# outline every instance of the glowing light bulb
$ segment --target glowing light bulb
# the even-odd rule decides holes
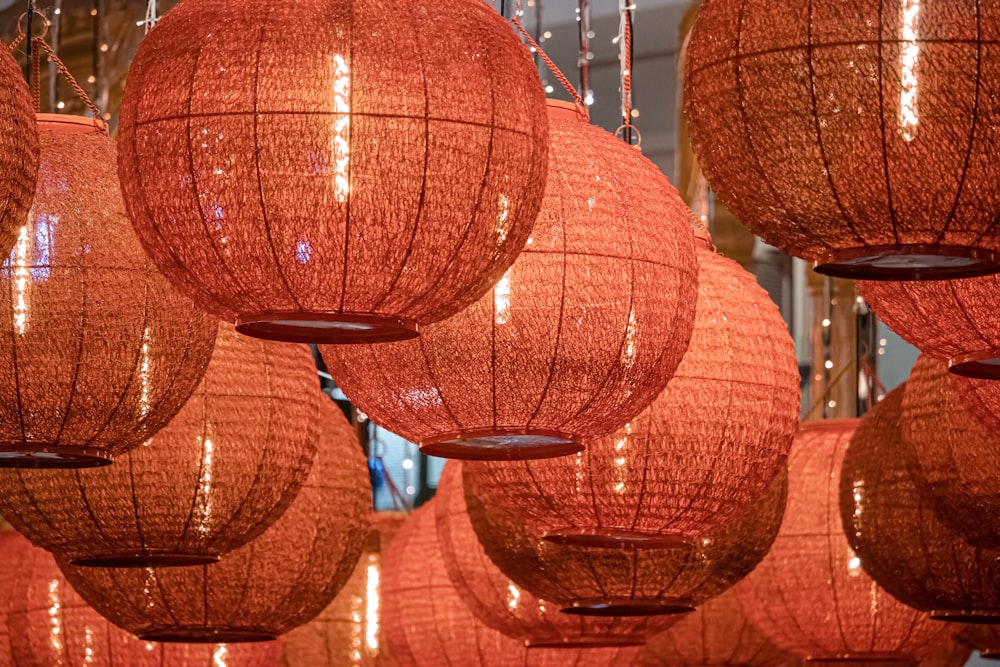
[[[903,139],[908,142],[915,139],[919,122],[918,111],[918,88],[919,84],[917,70],[920,48],[918,41],[917,26],[920,10],[920,0],[901,0],[902,23],[901,34],[901,79],[899,121],[899,131]]]

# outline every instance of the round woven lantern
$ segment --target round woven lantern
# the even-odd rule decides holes
[[[540,216],[525,250],[491,292],[458,315],[422,331],[420,340],[391,345],[323,347],[322,352],[330,372],[349,398],[379,424],[417,444],[426,454],[465,459],[529,459],[564,455],[581,450],[584,442],[610,433],[649,404],[673,375],[688,344],[695,310],[697,278],[689,212],[672,186],[650,161],[610,133],[592,125],[569,104],[549,102],[551,146],[548,187]]]
[[[359,560],[370,526],[371,492],[364,458],[351,429],[335,405],[324,403],[323,424],[315,462],[299,494],[279,520],[251,543],[221,558],[218,563],[203,566],[135,569],[77,567],[63,561],[59,564],[74,587],[89,604],[118,626],[146,640],[196,643],[268,641],[310,621],[324,610],[345,584]]]
[[[554,543],[528,531],[519,517],[498,511],[488,511],[478,499],[482,490],[470,475],[465,475],[466,501],[474,529],[488,557],[516,584],[537,597],[563,606],[565,612],[594,616],[642,616],[669,615],[690,611],[703,602],[721,593],[752,571],[767,553],[780,525],[787,491],[787,476],[783,471],[757,502],[744,515],[702,537],[693,547],[637,550],[586,547]]]
[[[115,172],[115,142],[90,118],[38,115],[42,157],[37,192],[27,221],[19,226],[17,243],[0,274],[0,336],[5,342],[0,358],[0,467],[81,467],[101,465],[142,443],[167,424],[194,391],[212,355],[217,320],[197,310],[191,302],[174,291],[145,254],[124,213]]]
[[[405,0],[304,0],[299,2],[187,0],[165,15],[133,59],[122,105],[120,175],[128,211],[148,251],[169,279],[207,311],[238,322],[238,330],[251,335],[298,342],[376,342],[417,336],[417,326],[449,317],[481,296],[514,260],[531,232],[543,196],[547,163],[547,131],[543,92],[530,54],[496,12],[479,0],[439,3]]]
[[[917,468],[911,450],[902,441],[900,422],[905,385],[891,393],[862,419],[845,457],[841,478],[840,508],[848,539],[866,573],[898,600],[919,610],[930,612],[931,617],[962,622],[1000,623],[1000,563],[995,552],[973,547],[939,521],[930,502],[923,497],[910,472]]]
[[[6,605],[4,616],[14,637],[9,645],[9,658],[0,664],[21,667],[180,667],[277,667],[281,650],[280,642],[244,646],[165,644],[142,641],[111,624],[84,602],[64,578],[51,554],[33,546],[14,531],[6,530],[0,543],[0,560],[4,571],[16,569],[17,577],[9,595],[3,598]],[[2,650],[8,650],[6,639]]]
[[[646,638],[673,625],[676,619],[666,616],[626,618],[596,618],[562,613],[560,606],[539,599],[514,583],[492,562],[479,542],[468,514],[460,464],[455,461],[445,465],[436,493],[436,519],[438,544],[448,575],[456,591],[479,621],[514,638],[523,639],[527,646],[537,648],[551,647],[576,648],[622,646],[639,646],[645,643]]]
[[[672,628],[650,639],[643,651],[642,667],[799,667],[801,660],[794,655],[775,646],[746,618],[732,592],[728,592],[708,601],[697,610],[686,615]]]
[[[4,174],[0,180],[0,253],[5,257],[15,243],[32,203],[39,166],[39,134],[35,120],[34,105],[20,68],[7,48],[1,48],[0,53],[0,174]]]
[[[306,478],[316,452],[319,412],[326,399],[317,388],[314,361],[305,345],[284,345],[237,335],[231,324],[220,324],[215,352],[201,384],[174,420],[147,443],[119,458],[115,466],[90,470],[0,470],[0,512],[33,543],[79,565],[139,567],[198,564],[217,561],[219,555],[245,545],[275,522],[292,502]],[[339,413],[332,422],[343,443],[355,442]]]
[[[965,408],[960,396],[953,387],[945,364],[922,354],[912,369],[904,396],[900,422],[903,440],[912,448],[918,465],[915,476],[923,493],[930,495],[939,519],[973,545],[988,549],[1000,548],[1000,437]]]
[[[1000,320],[995,307],[995,296],[1000,290],[1000,276],[987,276],[978,278],[917,282],[857,282],[858,290],[883,322],[899,335],[928,355],[946,360],[952,373],[977,378],[1000,379]]]
[[[819,273],[874,279],[925,279],[982,275],[1000,270],[1000,169],[993,158],[992,128],[1000,121],[1000,108],[986,102],[1000,69],[991,34],[1000,26],[1000,16],[994,7],[967,0],[938,5],[906,0],[886,6],[881,0],[860,0],[847,10],[839,0],[818,0],[805,5],[799,0],[748,5],[740,0],[722,0],[702,6],[689,42],[685,75],[685,106],[695,151],[713,190],[754,233],[792,255],[817,262]]]
[[[521,518],[529,531],[565,543],[610,547],[663,547],[689,544],[740,514],[759,497],[783,465],[796,430],[800,408],[800,378],[793,343],[778,309],[750,273],[705,247],[700,247],[697,313],[691,343],[672,380],[647,409],[613,435],[589,443],[581,455],[540,461],[481,463],[467,467],[482,489],[481,501],[490,509],[500,508]]]
[[[399,530],[385,554],[383,571],[384,633],[391,650],[400,667],[451,667],[459,665],[477,665],[481,667],[587,667],[628,666],[637,658],[639,648],[633,647],[574,649],[570,648],[527,648],[523,641],[506,636],[480,622],[472,613],[450,581],[436,540],[434,500],[413,513]]]
[[[733,588],[747,617],[777,646],[815,662],[894,663],[915,661],[953,633],[953,628],[897,601],[863,571],[860,560],[845,538],[838,505],[841,467],[850,440],[858,424],[858,419],[806,422],[797,436],[789,460],[788,505],[781,528],[768,555],[753,572]]]
[[[333,601],[314,619],[283,636],[282,667],[393,667],[396,664],[383,637],[382,566],[382,554],[406,515],[399,513],[380,513],[373,514],[373,526],[368,536],[364,550],[351,576]]]

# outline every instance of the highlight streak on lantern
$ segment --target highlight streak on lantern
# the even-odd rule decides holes
[[[27,329],[28,309],[27,287],[30,274],[27,267],[28,263],[28,226],[22,226],[13,252],[15,265],[14,278],[15,293],[14,298],[14,323],[18,334],[24,335]]]
[[[212,466],[214,446],[211,437],[204,437],[202,463],[201,461],[202,474],[196,501],[197,512],[200,518],[198,529],[202,536],[208,535],[212,521]],[[201,435],[198,440],[203,440]]]
[[[59,593],[59,581],[54,579],[49,582],[48,590],[48,594],[50,606],[48,611],[50,622],[50,646],[58,664],[62,662],[59,658],[63,648],[62,641],[62,632],[60,616],[61,605]]]
[[[342,55],[337,54],[333,56],[334,78],[334,111],[345,115],[334,120],[333,156],[335,164],[334,182],[336,195],[339,202],[346,202],[350,189],[349,169],[350,163],[350,145],[349,141],[350,125],[350,69]]]
[[[226,644],[219,644],[213,655],[213,667],[229,667],[226,659],[228,656],[228,650]]]
[[[370,554],[368,558],[369,562],[367,570],[366,591],[366,624],[365,628],[366,644],[371,655],[377,655],[379,650],[380,622],[381,613],[380,596],[380,567],[378,554]]]
[[[919,121],[918,114],[918,79],[916,71],[920,50],[916,26],[919,17],[920,7],[920,0],[902,0],[901,6],[902,16],[902,34],[903,48],[901,56],[901,83],[899,125],[899,131],[904,140],[908,142],[915,138]]]
[[[145,326],[143,334],[139,371],[141,387],[139,401],[139,414],[140,418],[144,419],[148,416],[150,409],[150,328]]]
[[[511,309],[511,269],[508,269],[494,288],[495,321],[497,325],[503,325],[508,323],[510,319]]]

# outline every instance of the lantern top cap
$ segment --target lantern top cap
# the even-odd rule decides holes
[[[72,134],[84,134],[96,131],[102,134],[107,134],[108,130],[107,124],[100,119],[91,117],[61,114],[37,113],[36,119],[39,126],[51,131]]]
[[[841,418],[837,419],[824,419],[804,421],[800,425],[800,432],[837,432],[856,429],[861,420],[857,418]]]

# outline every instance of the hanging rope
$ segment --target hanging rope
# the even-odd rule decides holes
[[[511,21],[526,41],[534,50],[560,83],[572,97],[580,113],[589,119],[589,114],[585,102],[571,82],[569,80],[541,48],[520,22],[518,13]],[[520,6],[518,10],[520,13]]]
[[[33,19],[35,12],[34,0],[28,0],[26,12],[26,26],[25,35],[27,36],[26,53],[26,81],[30,89],[32,83],[32,43],[33,39],[31,38],[33,26]],[[20,32],[20,21],[18,25]]]
[[[632,70],[633,48],[633,18],[632,14],[634,7],[630,0],[619,0],[619,9],[620,19],[619,34],[616,40],[619,47],[622,125],[619,131],[624,130],[624,140],[631,145],[633,141],[633,135],[639,135],[632,125]]]

